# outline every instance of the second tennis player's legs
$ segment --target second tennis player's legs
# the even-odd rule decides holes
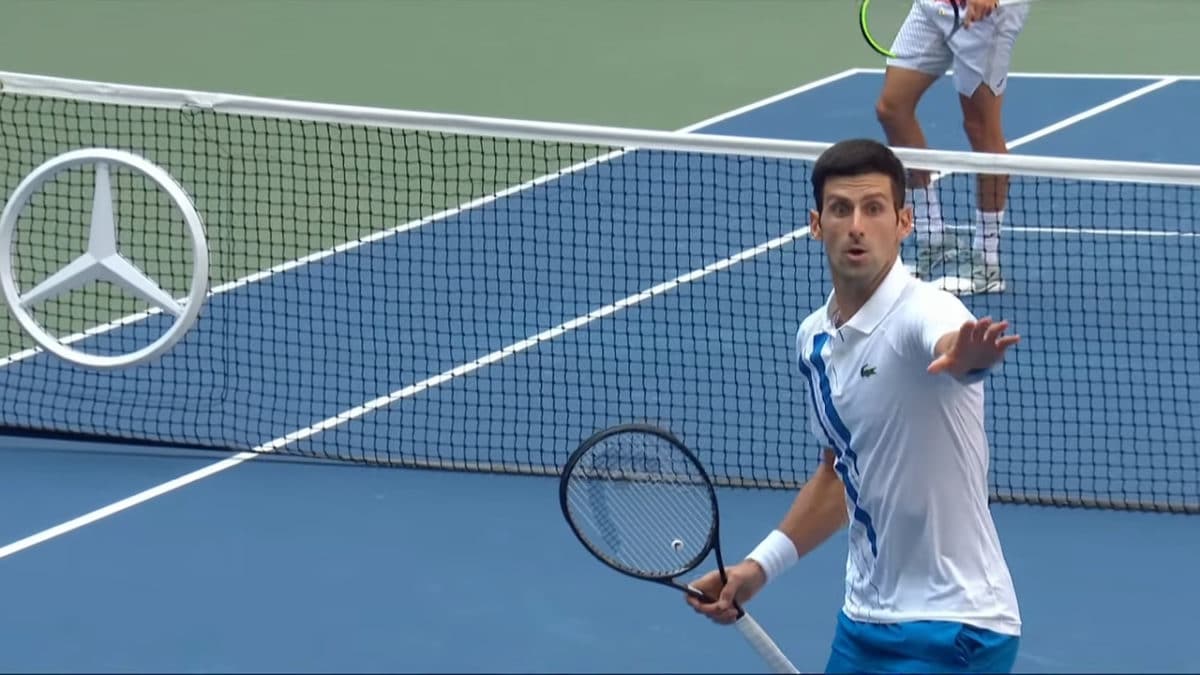
[[[954,83],[959,94],[965,132],[972,149],[978,152],[1007,153],[1007,147],[1002,120],[1002,111],[1014,44],[1023,27],[1029,11],[1028,4],[997,8],[985,19],[955,34],[948,45],[954,56]],[[971,260],[962,277],[970,280],[966,287],[957,290],[964,293],[990,293],[1004,291],[1005,284],[1000,267],[1000,239],[1008,192],[1008,176],[981,174],[977,177],[976,216]]]
[[[922,96],[936,80],[938,76],[899,66],[889,65],[886,69],[883,88],[876,105],[876,113],[890,145],[899,147],[926,148],[927,144],[923,130],[916,116],[916,108]],[[914,225],[918,243],[923,254],[931,248],[941,246],[944,239],[944,226],[935,189],[931,187],[931,177],[929,171],[913,169],[908,172],[908,193],[906,197],[914,211]]]
[[[1004,219],[1008,190],[1008,176],[1001,174],[978,174],[977,179],[977,204],[975,230],[972,245],[973,253],[970,272],[972,293],[984,293],[1004,291],[1005,284],[1000,268],[1000,230]],[[1002,154],[1007,153],[1007,145],[1001,119],[1003,94],[994,92],[990,85],[982,84],[969,96],[960,94],[965,131],[971,146],[975,151]]]
[[[897,147],[927,148],[926,138],[916,116],[917,106],[929,87],[948,70],[953,56],[943,36],[950,28],[945,19],[922,4],[914,2],[896,37],[893,49],[914,56],[888,59],[882,90],[876,104],[876,114],[890,145]],[[920,278],[928,278],[933,267],[949,260],[955,248],[953,237],[946,236],[939,200],[928,171],[909,170],[906,199],[913,209],[915,234],[918,246],[917,258],[913,273]]]

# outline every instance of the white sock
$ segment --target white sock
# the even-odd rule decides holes
[[[914,226],[918,243],[922,245],[937,245],[943,242],[945,227],[936,188],[934,186],[909,188],[907,192],[907,198],[913,209],[914,217]]]
[[[1005,213],[1003,210],[996,212],[984,212],[976,210],[976,225],[973,243],[973,249],[977,252],[982,252],[985,265],[999,265],[999,254],[1001,227]]]

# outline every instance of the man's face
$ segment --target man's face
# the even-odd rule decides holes
[[[891,179],[883,174],[872,173],[858,176],[831,178],[825,182],[822,212],[811,211],[810,216],[811,235],[824,243],[827,257],[834,278],[845,282],[863,282],[877,278],[899,255],[900,245],[912,228],[912,213],[910,208],[896,209]]]

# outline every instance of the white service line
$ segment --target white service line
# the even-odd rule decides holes
[[[1079,113],[1071,116],[1014,140],[1007,145],[1010,149],[1018,147],[1051,134],[1129,102],[1180,81],[1179,77],[1167,77],[1144,86]]]
[[[1012,150],[1101,114],[1112,109],[1177,82],[1180,78],[1174,77],[1167,77],[1142,87],[1041,128],[1006,143],[1007,149]],[[931,183],[953,174],[955,172],[947,172],[931,177]]]
[[[104,518],[262,455],[270,453],[304,439],[334,428],[398,401],[472,372],[617,312],[673,290],[771,250],[779,248],[808,235],[809,228],[803,227],[733,255],[633,294],[451,369],[371,400],[256,447],[253,451],[243,452],[221,461],[194,471],[109,505],[0,548],[0,559]]]
[[[1174,74],[1133,74],[1111,73],[1067,73],[1020,71],[1008,73],[1008,78],[1031,79],[1063,79],[1086,80],[1156,80],[1172,78],[1184,81],[1200,81],[1200,75]],[[885,69],[876,67],[866,67],[857,69],[859,73],[881,75],[885,73]],[[946,75],[952,75],[954,70],[948,70]]]
[[[769,241],[619,300],[444,372],[372,400],[257,447],[252,452],[243,452],[14,542],[0,548],[0,559],[4,558],[240,464],[263,454],[271,452],[363,416],[367,413],[479,369],[570,331],[666,292],[807,236],[810,229],[805,226]],[[1055,123],[1013,141],[1010,148],[1032,141],[1098,114],[1173,82],[1175,78],[1165,79]],[[693,125],[692,130],[710,122]]]
[[[358,418],[369,412],[476,370],[545,341],[690,282],[694,281],[805,236],[809,230],[805,227],[649,288],[454,368],[337,414],[312,425],[267,442],[248,452],[242,452],[6,545],[0,548],[0,559],[7,557],[238,465],[244,462]],[[796,94],[810,90],[856,74],[857,69],[849,69],[689,126],[680,131],[690,132]],[[593,159],[578,166],[589,166],[601,160]],[[500,194],[510,194],[517,189],[512,188]],[[609,155],[616,156],[626,151],[618,151]],[[232,282],[241,286],[247,282]],[[265,277],[261,273],[254,280]],[[416,223],[429,222],[425,219]]]
[[[206,294],[206,301],[217,295],[229,292],[249,284],[263,281],[281,273],[296,269],[341,253],[456,216],[465,211],[485,206],[498,200],[556,180],[603,162],[614,160],[637,148],[628,148],[609,152],[464,203],[408,222],[321,250],[315,251],[297,259],[289,260],[215,287]],[[679,129],[679,133],[692,132],[792,96],[859,74],[859,69],[851,68],[711,117]],[[130,314],[61,338],[63,344],[72,344],[88,337],[106,333],[120,327],[133,324],[161,312],[157,307],[147,310]],[[31,347],[0,358],[0,369],[45,351],[40,347]],[[183,302],[185,297],[176,299]]]

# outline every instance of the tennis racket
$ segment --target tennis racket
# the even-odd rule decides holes
[[[727,580],[719,542],[719,515],[715,488],[700,461],[682,442],[665,430],[646,424],[622,424],[599,431],[584,441],[570,456],[560,478],[559,494],[562,511],[574,534],[593,555],[608,566],[626,575],[671,587],[711,603],[709,596],[677,580],[697,567],[712,551],[723,583]],[[736,627],[776,674],[798,672],[769,636],[748,613],[739,606]]]
[[[961,28],[966,15],[965,0],[918,0],[934,9],[939,17],[950,18],[950,30],[943,35],[942,28],[927,23],[910,25],[904,35],[900,35],[903,18],[898,21],[893,18],[894,6],[882,15],[874,11],[871,0],[860,0],[858,19],[862,36],[874,51],[888,58],[911,58],[925,53],[933,43],[949,41]],[[1030,3],[1036,0],[999,0],[997,8]],[[898,3],[890,0],[893,5]]]

